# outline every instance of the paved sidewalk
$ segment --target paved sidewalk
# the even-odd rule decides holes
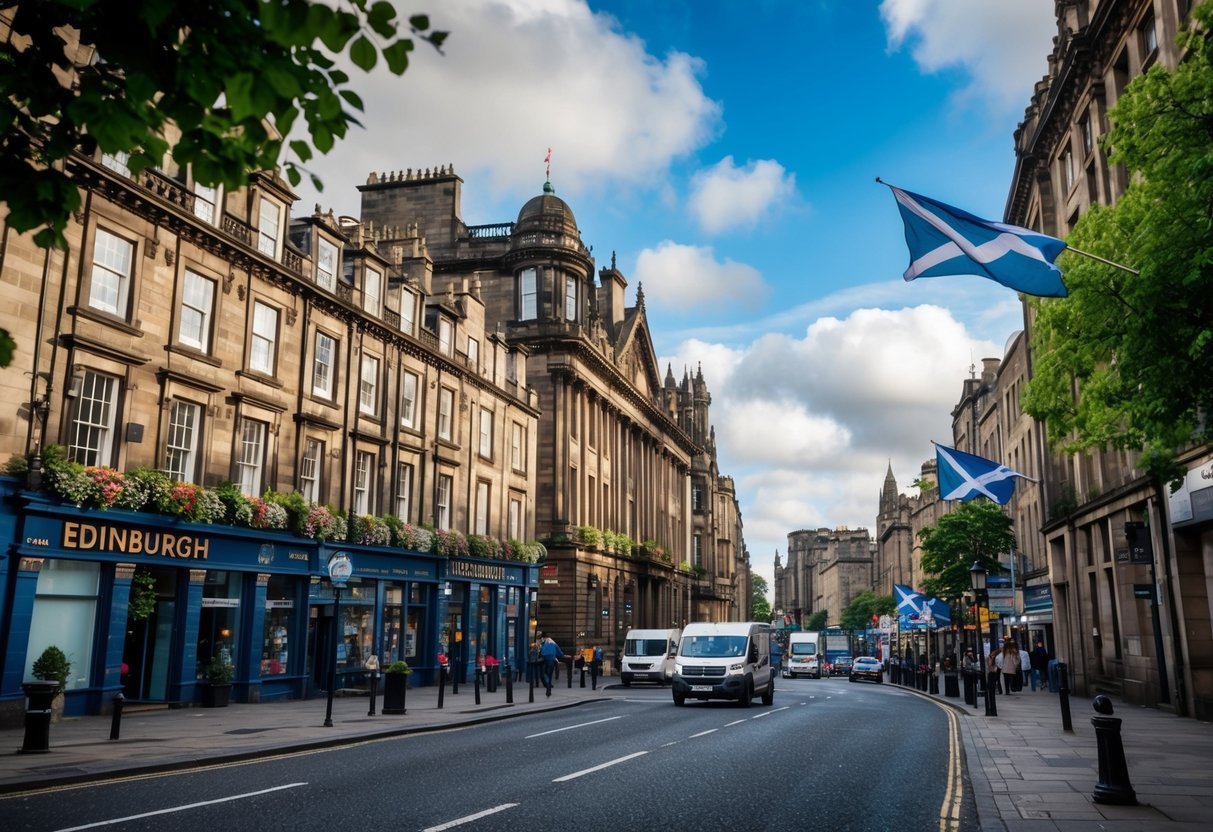
[[[1090,717],[1095,716],[1090,699],[1071,697],[1072,732],[1063,731],[1058,694],[1027,691],[997,700],[998,717],[985,717],[983,704],[968,708],[962,699],[930,696],[958,713],[965,759],[982,832],[1138,832],[1204,830],[1213,829],[1213,724],[1115,702],[1115,717],[1122,718],[1122,742],[1137,806],[1096,805],[1091,797],[1099,780],[1096,735]],[[232,705],[226,708],[126,709],[117,740],[110,740],[110,717],[69,717],[51,726],[49,753],[21,753],[23,729],[0,730],[0,794],[125,775],[178,769],[353,742],[364,739],[463,726],[588,703],[627,694],[616,678],[601,679],[597,690],[579,687],[576,673],[572,689],[563,675],[549,699],[539,687],[532,704],[526,684],[514,685],[514,704],[507,704],[504,684],[493,694],[481,690],[481,704],[476,706],[473,686],[461,684],[458,695],[446,689],[443,709],[437,708],[437,688],[409,689],[406,715],[382,715],[380,697],[372,717],[367,696],[338,696],[333,699],[332,726],[325,728],[326,698]],[[898,686],[908,697],[928,694]]]
[[[1027,690],[995,699],[998,717],[985,717],[984,699],[975,708],[964,704],[963,698],[930,697],[962,712],[960,723],[965,759],[982,832],[1155,832],[1181,832],[1213,829],[1213,724],[1180,717],[1156,709],[1131,706],[1113,698],[1114,717],[1121,719],[1121,738],[1131,786],[1138,805],[1095,804],[1092,794],[1100,781],[1097,736],[1091,718],[1097,716],[1091,698],[1070,696],[1072,733],[1064,731],[1059,693]]]

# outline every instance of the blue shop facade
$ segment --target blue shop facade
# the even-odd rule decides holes
[[[439,657],[449,660],[452,674],[465,679],[490,654],[505,666],[526,660],[540,567],[534,564],[473,558],[452,558],[391,548],[318,541],[284,532],[184,522],[156,514],[79,507],[19,489],[19,481],[0,477],[0,724],[20,725],[25,704],[22,682],[32,679],[31,666],[48,644],[60,647],[72,663],[63,706],[66,715],[106,714],[118,692],[131,701],[187,706],[202,702],[209,664],[231,667],[233,702],[254,702],[324,695],[331,663],[335,662],[337,690],[366,687],[365,659],[374,654],[382,667],[400,658],[410,664],[412,686],[437,684]],[[339,551],[352,561],[352,576],[338,594],[328,577],[327,563]]]

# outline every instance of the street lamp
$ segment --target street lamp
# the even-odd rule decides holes
[[[978,658],[981,664],[981,677],[985,694],[986,716],[997,716],[994,688],[989,678],[984,649],[984,639],[980,617],[981,601],[986,592],[988,574],[986,569],[980,562],[975,561],[970,570],[971,583],[977,607]]]

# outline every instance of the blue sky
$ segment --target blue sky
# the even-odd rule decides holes
[[[435,27],[451,31],[442,56],[420,47],[402,80],[380,71],[354,79],[367,104],[363,125],[311,168],[326,182],[322,195],[301,188],[301,211],[318,202],[343,214],[358,214],[357,190],[369,172],[453,165],[463,180],[463,219],[470,225],[514,220],[522,203],[542,190],[546,149],[552,147],[552,183],[571,207],[600,267],[615,253],[632,301],[641,283],[658,358],[678,376],[701,366],[711,392],[721,470],[736,480],[752,564],[768,579],[792,529],[842,526],[875,528],[879,492],[889,463],[904,492],[933,453],[930,441],[951,439],[951,414],[971,365],[996,356],[1023,322],[1016,293],[979,278],[901,279],[908,260],[895,200],[875,176],[992,219],[1001,219],[1014,164],[1013,135],[1035,84],[1045,73],[1056,25],[1050,0],[435,0],[400,6],[402,12],[428,11]]]

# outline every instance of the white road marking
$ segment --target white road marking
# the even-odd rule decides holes
[[[640,756],[647,755],[648,751],[640,751],[593,767],[576,772],[555,779],[551,782],[564,782],[622,763]]]
[[[523,738],[528,739],[540,737],[565,731],[577,729],[614,720],[622,718],[620,716],[615,716],[589,722],[572,725],[535,734],[529,735]]]
[[[200,807],[228,802],[262,795],[282,790],[304,786],[308,784],[301,782],[274,787],[253,792],[177,806],[130,816],[97,822],[58,830],[58,832],[75,832],[82,830],[117,824],[139,819],[178,812]]]
[[[742,719],[740,720],[736,720],[727,724],[723,727],[731,727],[737,725],[742,724],[748,720]]]
[[[715,733],[718,729],[710,729],[691,735],[690,738],[695,738],[700,737],[711,734],[711,733]]]
[[[472,822],[505,810],[515,807],[520,804],[514,803],[507,803],[470,815],[450,821],[440,825],[428,827],[422,832],[439,832]]]
[[[749,718],[752,720],[769,716],[771,712],[763,712]]]

